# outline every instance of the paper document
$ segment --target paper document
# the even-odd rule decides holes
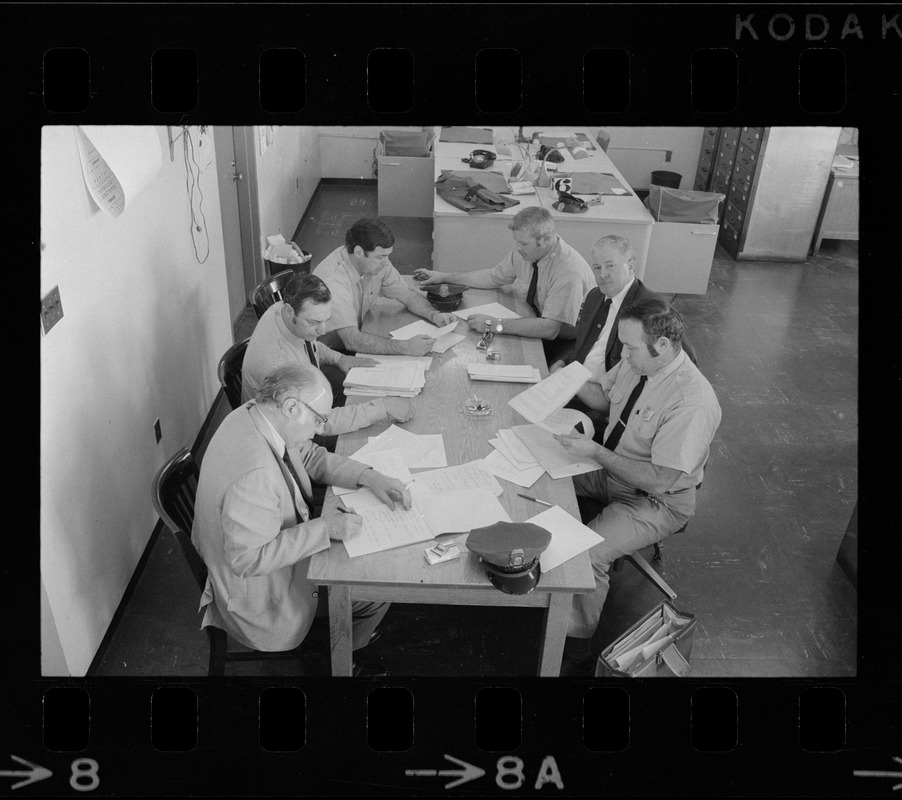
[[[530,422],[538,423],[562,407],[572,399],[593,373],[578,361],[574,361],[525,391],[510,399],[507,403]]]
[[[425,335],[436,339],[444,335],[453,331],[459,323],[454,322],[442,327],[438,327],[424,320],[419,320],[391,332],[390,336],[397,340],[407,340],[417,335]]]
[[[552,539],[545,551],[540,556],[540,561],[543,572],[547,572],[562,564],[603,541],[602,537],[573,517],[557,505],[527,520],[527,521],[544,528],[552,533]]]
[[[448,466],[442,434],[417,435],[393,425],[375,437],[370,437],[369,442],[349,457],[356,459],[358,455],[395,448],[400,450],[405,464],[411,469],[423,469],[444,467]]]
[[[345,377],[343,383],[346,388],[346,394],[357,395],[374,395],[379,396],[390,395],[411,397],[419,393],[425,384],[425,371],[421,363],[413,362],[387,362],[371,367],[352,367]]]
[[[369,466],[383,474],[401,481],[406,485],[410,483],[412,477],[404,461],[400,449],[393,448],[382,451],[375,451],[358,455],[353,459]],[[351,489],[333,486],[333,493],[339,496],[359,491],[355,488]]]
[[[540,381],[540,373],[537,368],[527,365],[497,365],[477,363],[467,364],[468,374],[471,380],[477,380],[501,382],[536,383]]]
[[[470,308],[460,308],[453,312],[457,316],[464,320],[470,316],[476,314],[484,314],[496,319],[513,319],[520,318],[520,315],[496,302]]]
[[[562,408],[536,424],[544,429],[559,435],[565,435],[570,433],[578,423],[582,424],[584,433],[591,438],[595,434],[594,424],[586,414],[576,409]]]
[[[432,351],[438,353],[443,353],[455,345],[464,340],[465,335],[451,332],[440,336],[432,347]]]
[[[495,450],[482,460],[483,468],[499,478],[515,484],[524,488],[529,488],[544,474],[545,470],[542,466],[538,465],[521,468],[514,466],[499,450]]]
[[[357,357],[371,359],[381,364],[398,363],[412,363],[419,364],[424,371],[430,368],[432,361],[432,356],[421,356],[421,357],[406,355],[388,355],[357,353]]]
[[[359,509],[376,506],[384,505],[382,500],[378,497],[368,488],[354,490],[349,493],[341,495],[341,501],[345,508],[355,512]],[[333,492],[336,487],[333,486]]]
[[[498,431],[498,437],[505,446],[501,450],[504,455],[509,458],[515,465],[530,466],[537,464],[538,461],[528,448],[524,445],[521,439],[510,429],[502,429]]]
[[[532,453],[538,461],[554,479],[576,475],[601,469],[601,465],[591,460],[582,461],[575,459],[554,439],[552,433],[543,429],[536,425],[525,425],[512,428],[514,432]]]
[[[425,486],[434,493],[444,493],[466,489],[488,488],[494,496],[498,496],[503,492],[502,488],[490,473],[484,471],[481,460],[475,460],[465,464],[441,469],[425,471],[418,473],[413,477],[413,481],[420,486]]]
[[[500,521],[511,522],[510,517],[493,494],[487,488],[469,489],[444,493],[433,493],[427,486],[411,487],[412,509],[406,510],[397,502],[394,511],[384,504],[355,507],[363,521],[361,531],[343,542],[350,558],[429,540],[440,533],[465,532]]]

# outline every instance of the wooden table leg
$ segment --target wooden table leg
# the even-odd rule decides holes
[[[328,591],[332,677],[351,677],[353,673],[352,656],[352,624],[350,586],[330,585]]]
[[[546,609],[545,622],[542,639],[539,673],[539,677],[558,677],[560,673],[564,644],[568,627],[572,601],[572,595],[568,593],[556,593],[549,594],[549,603]]]

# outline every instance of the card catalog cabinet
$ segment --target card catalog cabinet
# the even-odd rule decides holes
[[[720,224],[719,241],[734,259],[783,260],[806,260],[840,131],[838,127],[745,127],[705,128],[694,186],[695,190],[720,192],[725,195]]]

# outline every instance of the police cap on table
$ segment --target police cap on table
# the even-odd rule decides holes
[[[539,557],[547,548],[551,540],[551,532],[537,525],[524,522],[518,523],[498,522],[488,526],[472,530],[467,540],[467,549],[476,554],[484,565],[489,580],[497,588],[505,593],[518,595],[532,592],[539,583],[541,572]]]

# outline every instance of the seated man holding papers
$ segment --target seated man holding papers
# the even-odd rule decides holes
[[[202,626],[215,625],[249,648],[264,651],[292,650],[305,638],[325,594],[307,580],[310,555],[329,548],[331,540],[344,540],[361,529],[361,516],[336,510],[312,520],[307,501],[311,493],[311,479],[347,487],[368,487],[385,505],[411,507],[411,495],[400,480],[386,476],[365,465],[328,452],[310,440],[326,423],[333,403],[329,385],[322,373],[309,365],[288,362],[265,374],[256,398],[231,412],[216,430],[205,453],[198,482],[192,540],[210,571],[200,606],[206,609]],[[353,603],[353,645],[356,650],[366,646],[389,606],[385,603]]]
[[[595,284],[592,270],[580,254],[554,233],[554,222],[549,210],[538,207],[528,207],[517,213],[508,226],[512,233],[516,248],[493,268],[468,272],[446,273],[423,269],[414,271],[414,277],[426,284],[453,283],[475,288],[497,288],[512,283],[525,294],[526,302],[535,310],[536,318],[503,320],[503,333],[545,340],[546,357],[551,357],[559,345],[552,345],[553,341],[573,339],[580,308],[586,295]],[[469,328],[482,332],[496,324],[497,320],[483,314],[473,314],[467,320]]]
[[[354,223],[347,231],[345,245],[336,249],[315,268],[314,273],[327,284],[332,294],[333,312],[320,339],[331,347],[354,353],[424,355],[432,350],[436,337],[421,334],[402,340],[394,340],[359,330],[364,318],[377,301],[380,295],[399,300],[408,310],[440,327],[456,322],[454,315],[436,311],[421,294],[410,289],[389,260],[394,244],[394,236],[383,220],[363,218]]]
[[[264,376],[274,367],[284,363],[310,364],[327,374],[326,369],[335,368],[343,375],[353,368],[375,365],[375,360],[340,354],[317,339],[332,316],[331,292],[324,282],[314,275],[300,273],[292,277],[282,294],[284,298],[268,308],[255,327],[246,351],[242,367],[242,399],[246,402],[254,398],[262,385]],[[413,408],[408,400],[385,397],[366,402],[332,409],[323,428],[323,435],[330,436],[349,432],[384,421],[406,422],[413,417]]]
[[[600,499],[606,508],[588,525],[605,539],[589,551],[597,585],[594,593],[575,596],[565,649],[562,675],[589,674],[598,654],[593,641],[609,587],[608,568],[615,559],[655,543],[681,528],[694,512],[696,487],[702,480],[710,445],[721,419],[721,408],[710,384],[680,347],[683,325],[680,314],[662,299],[651,298],[636,302],[621,313],[618,332],[625,356],[609,371],[584,385],[579,396],[592,408],[610,413],[602,446],[587,435],[573,434],[553,437],[573,456],[594,460],[604,468],[574,477],[576,493]]]

